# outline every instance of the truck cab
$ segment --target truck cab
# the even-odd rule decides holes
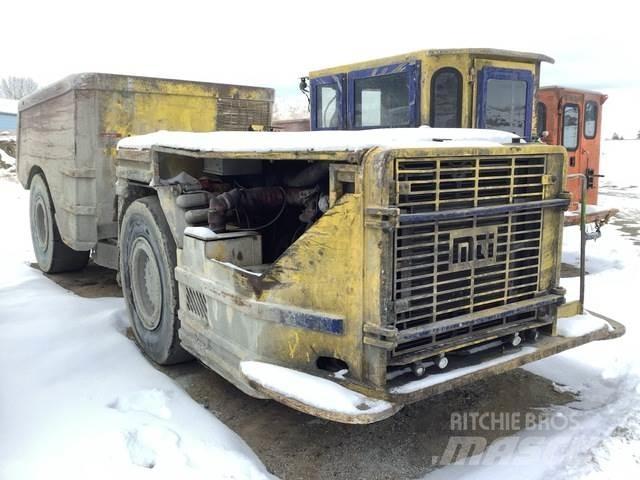
[[[557,86],[541,87],[536,94],[536,102],[537,132],[539,137],[543,137],[543,132],[547,132],[545,138],[546,143],[565,146],[568,153],[568,175],[580,173],[587,175],[587,205],[597,205],[599,164],[600,155],[601,117],[602,106],[607,99],[607,95],[598,92]],[[569,181],[567,186],[572,195],[571,209],[575,210],[580,199],[580,183],[576,181]]]
[[[482,128],[506,131],[530,140],[535,131],[533,110],[535,92],[539,83],[541,62],[554,63],[552,58],[540,54],[490,49],[448,49],[444,50],[426,50],[310,72],[311,130],[354,130],[374,128],[415,127],[423,125],[440,128]]]

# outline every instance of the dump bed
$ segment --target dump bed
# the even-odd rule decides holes
[[[18,174],[21,182],[27,189],[34,173],[44,172],[54,205],[57,224],[63,241],[75,250],[88,250],[94,248],[99,240],[117,238],[117,229],[114,161],[117,142],[124,137],[165,129],[199,132],[218,130],[247,130],[253,125],[270,126],[274,93],[272,89],[186,81],[91,73],[71,75],[21,100],[19,107],[18,150]]]

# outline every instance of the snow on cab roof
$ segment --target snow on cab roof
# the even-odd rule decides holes
[[[160,147],[201,152],[288,152],[305,151],[309,152],[356,151],[374,147],[393,148],[460,147],[485,147],[500,146],[504,144],[520,143],[520,137],[511,133],[497,130],[432,128],[424,126],[417,128],[394,128],[351,131],[270,132],[228,131],[203,133],[164,131],[124,138],[118,142],[118,149],[133,149],[140,150]]]

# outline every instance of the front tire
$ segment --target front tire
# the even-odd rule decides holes
[[[178,288],[174,273],[176,265],[176,245],[157,197],[150,196],[137,200],[128,207],[123,218],[120,237],[120,273],[123,292],[130,315],[135,336],[142,349],[155,362],[162,365],[178,363],[192,358],[180,345],[178,334],[179,323],[178,314]]]
[[[31,181],[30,188],[30,220],[33,249],[40,269],[46,273],[56,273],[80,270],[87,265],[89,258],[89,251],[76,251],[67,246],[62,240],[55,219],[53,204],[47,184],[42,174],[35,174]]]

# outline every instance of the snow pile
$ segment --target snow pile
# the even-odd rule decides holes
[[[14,176],[16,172],[16,160],[0,148],[0,177]]]
[[[215,132],[203,133],[164,131],[124,138],[118,142],[118,149],[147,149],[154,146],[206,152],[221,152],[232,151],[236,152],[305,151],[357,151],[377,146],[389,148],[448,147],[486,147],[510,144],[519,137],[511,133],[495,130],[430,128],[425,126],[418,128],[402,128],[349,131],[274,132]]]
[[[604,320],[596,317],[587,313],[581,315],[577,315],[572,317],[559,319],[557,323],[557,332],[559,336],[568,337],[579,337],[596,331],[605,328],[611,329],[612,327]]]
[[[381,400],[372,399],[344,387],[332,381],[287,368],[267,363],[252,361],[245,361],[241,363],[241,371],[252,381],[280,394],[296,400],[304,404],[326,411],[340,414],[353,415],[374,414],[392,410],[394,408],[391,403]]]
[[[148,363],[133,342],[124,335],[129,321],[121,298],[82,299],[58,286],[28,264],[33,261],[28,222],[28,193],[15,183],[0,179],[0,224],[12,227],[11,233],[0,236],[0,366],[0,424],[2,431],[0,445],[0,478],[13,480],[43,478],[137,478],[152,474],[165,478],[223,478],[248,479],[269,477],[268,473],[244,441],[193,400],[171,380]]]

